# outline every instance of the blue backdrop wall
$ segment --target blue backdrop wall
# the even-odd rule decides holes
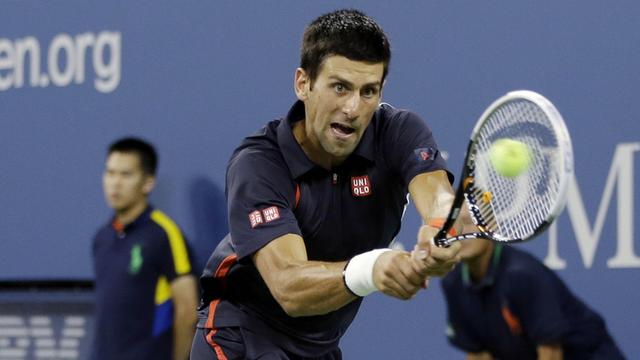
[[[106,147],[116,137],[132,134],[149,138],[160,150],[159,185],[151,199],[181,224],[203,262],[226,230],[223,190],[226,160],[239,140],[268,120],[284,115],[294,99],[292,87],[302,29],[308,22],[323,12],[346,6],[361,8],[378,20],[390,36],[394,53],[383,100],[419,112],[433,129],[454,173],[458,172],[467,137],[477,117],[492,100],[510,90],[526,88],[543,93],[553,101],[564,116],[573,137],[576,157],[576,181],[572,184],[568,208],[548,234],[533,242],[522,245],[556,270],[572,289],[603,315],[622,349],[633,359],[640,354],[637,332],[640,327],[638,276],[640,263],[637,229],[637,176],[640,159],[640,103],[637,98],[640,81],[640,3],[633,1],[410,1],[396,2],[372,1],[171,1],[4,1],[0,6],[0,272],[0,280],[51,279],[92,279],[89,239],[110,214],[101,195],[101,177]],[[346,358],[427,358],[458,358],[462,355],[448,346],[444,336],[444,305],[438,282],[411,302],[403,302],[375,295],[366,300],[360,315],[342,342]],[[414,211],[410,211],[398,239],[407,246],[412,246],[419,221]]]

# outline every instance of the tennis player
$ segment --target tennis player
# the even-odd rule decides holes
[[[467,360],[506,359],[625,359],[607,331],[603,318],[574,296],[558,276],[530,254],[509,246],[498,244],[482,239],[464,240],[460,253],[464,263],[445,277],[442,282],[448,309],[448,319],[447,336],[452,345],[468,353]]]
[[[459,243],[447,248],[431,247],[431,239],[438,229],[427,225],[419,229],[416,247],[412,253],[387,248],[398,232],[409,193],[425,224],[448,213],[453,197],[449,174],[431,131],[416,114],[380,102],[391,55],[388,38],[375,21],[357,10],[340,10],[319,17],[306,28],[303,37],[300,67],[296,69],[294,86],[297,99],[285,117],[268,123],[256,133],[244,139],[234,152],[228,164],[226,184],[230,231],[213,253],[201,279],[203,294],[198,327],[192,347],[191,359],[341,359],[339,340],[355,317],[364,296],[376,291],[401,299],[411,299],[424,285],[429,276],[439,276],[449,272],[458,261]]]

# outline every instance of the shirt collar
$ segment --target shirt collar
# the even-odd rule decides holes
[[[124,226],[115,216],[112,218],[111,225],[112,229],[116,231],[117,233],[121,234],[129,232],[129,231],[145,221],[150,217],[150,214],[154,208],[149,204],[146,209],[132,222]]]
[[[289,169],[293,179],[296,179],[316,166],[306,155],[297,141],[294,136],[292,127],[294,123],[303,119],[305,114],[303,101],[296,101],[290,109],[286,117],[278,126],[277,132],[278,142],[282,154]]]
[[[378,111],[376,111],[373,116],[373,118],[369,125],[365,131],[358,145],[354,151],[353,154],[374,163],[374,130],[376,119],[378,115]]]
[[[475,290],[479,290],[483,288],[491,286],[494,284],[498,266],[499,265],[502,251],[502,244],[495,244],[493,251],[491,260],[490,265],[484,277],[478,283],[474,283],[471,279],[469,268],[467,264],[465,263],[462,264],[461,272],[463,283],[465,286]]]
[[[293,178],[296,179],[317,166],[308,158],[295,138],[292,127],[295,122],[303,120],[305,116],[304,102],[297,100],[290,109],[286,117],[278,125],[277,132],[278,142],[283,156]],[[350,157],[354,156],[358,156],[372,162],[374,161],[374,137],[372,124],[370,124],[363,135],[358,145]],[[377,111],[372,122],[373,124],[377,115]]]

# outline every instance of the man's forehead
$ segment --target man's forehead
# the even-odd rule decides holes
[[[319,76],[336,79],[351,81],[356,81],[364,83],[375,83],[380,86],[384,69],[384,65],[382,62],[374,63],[351,60],[345,57],[337,55],[327,57],[320,68]]]
[[[124,152],[116,151],[111,153],[110,153],[108,157],[106,162],[107,166],[122,166],[140,168],[141,163],[139,155],[133,152]]]

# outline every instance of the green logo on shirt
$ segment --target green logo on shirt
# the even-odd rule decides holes
[[[142,249],[141,245],[137,244],[136,244],[132,247],[131,251],[129,269],[130,274],[137,274],[140,270],[143,264]]]

